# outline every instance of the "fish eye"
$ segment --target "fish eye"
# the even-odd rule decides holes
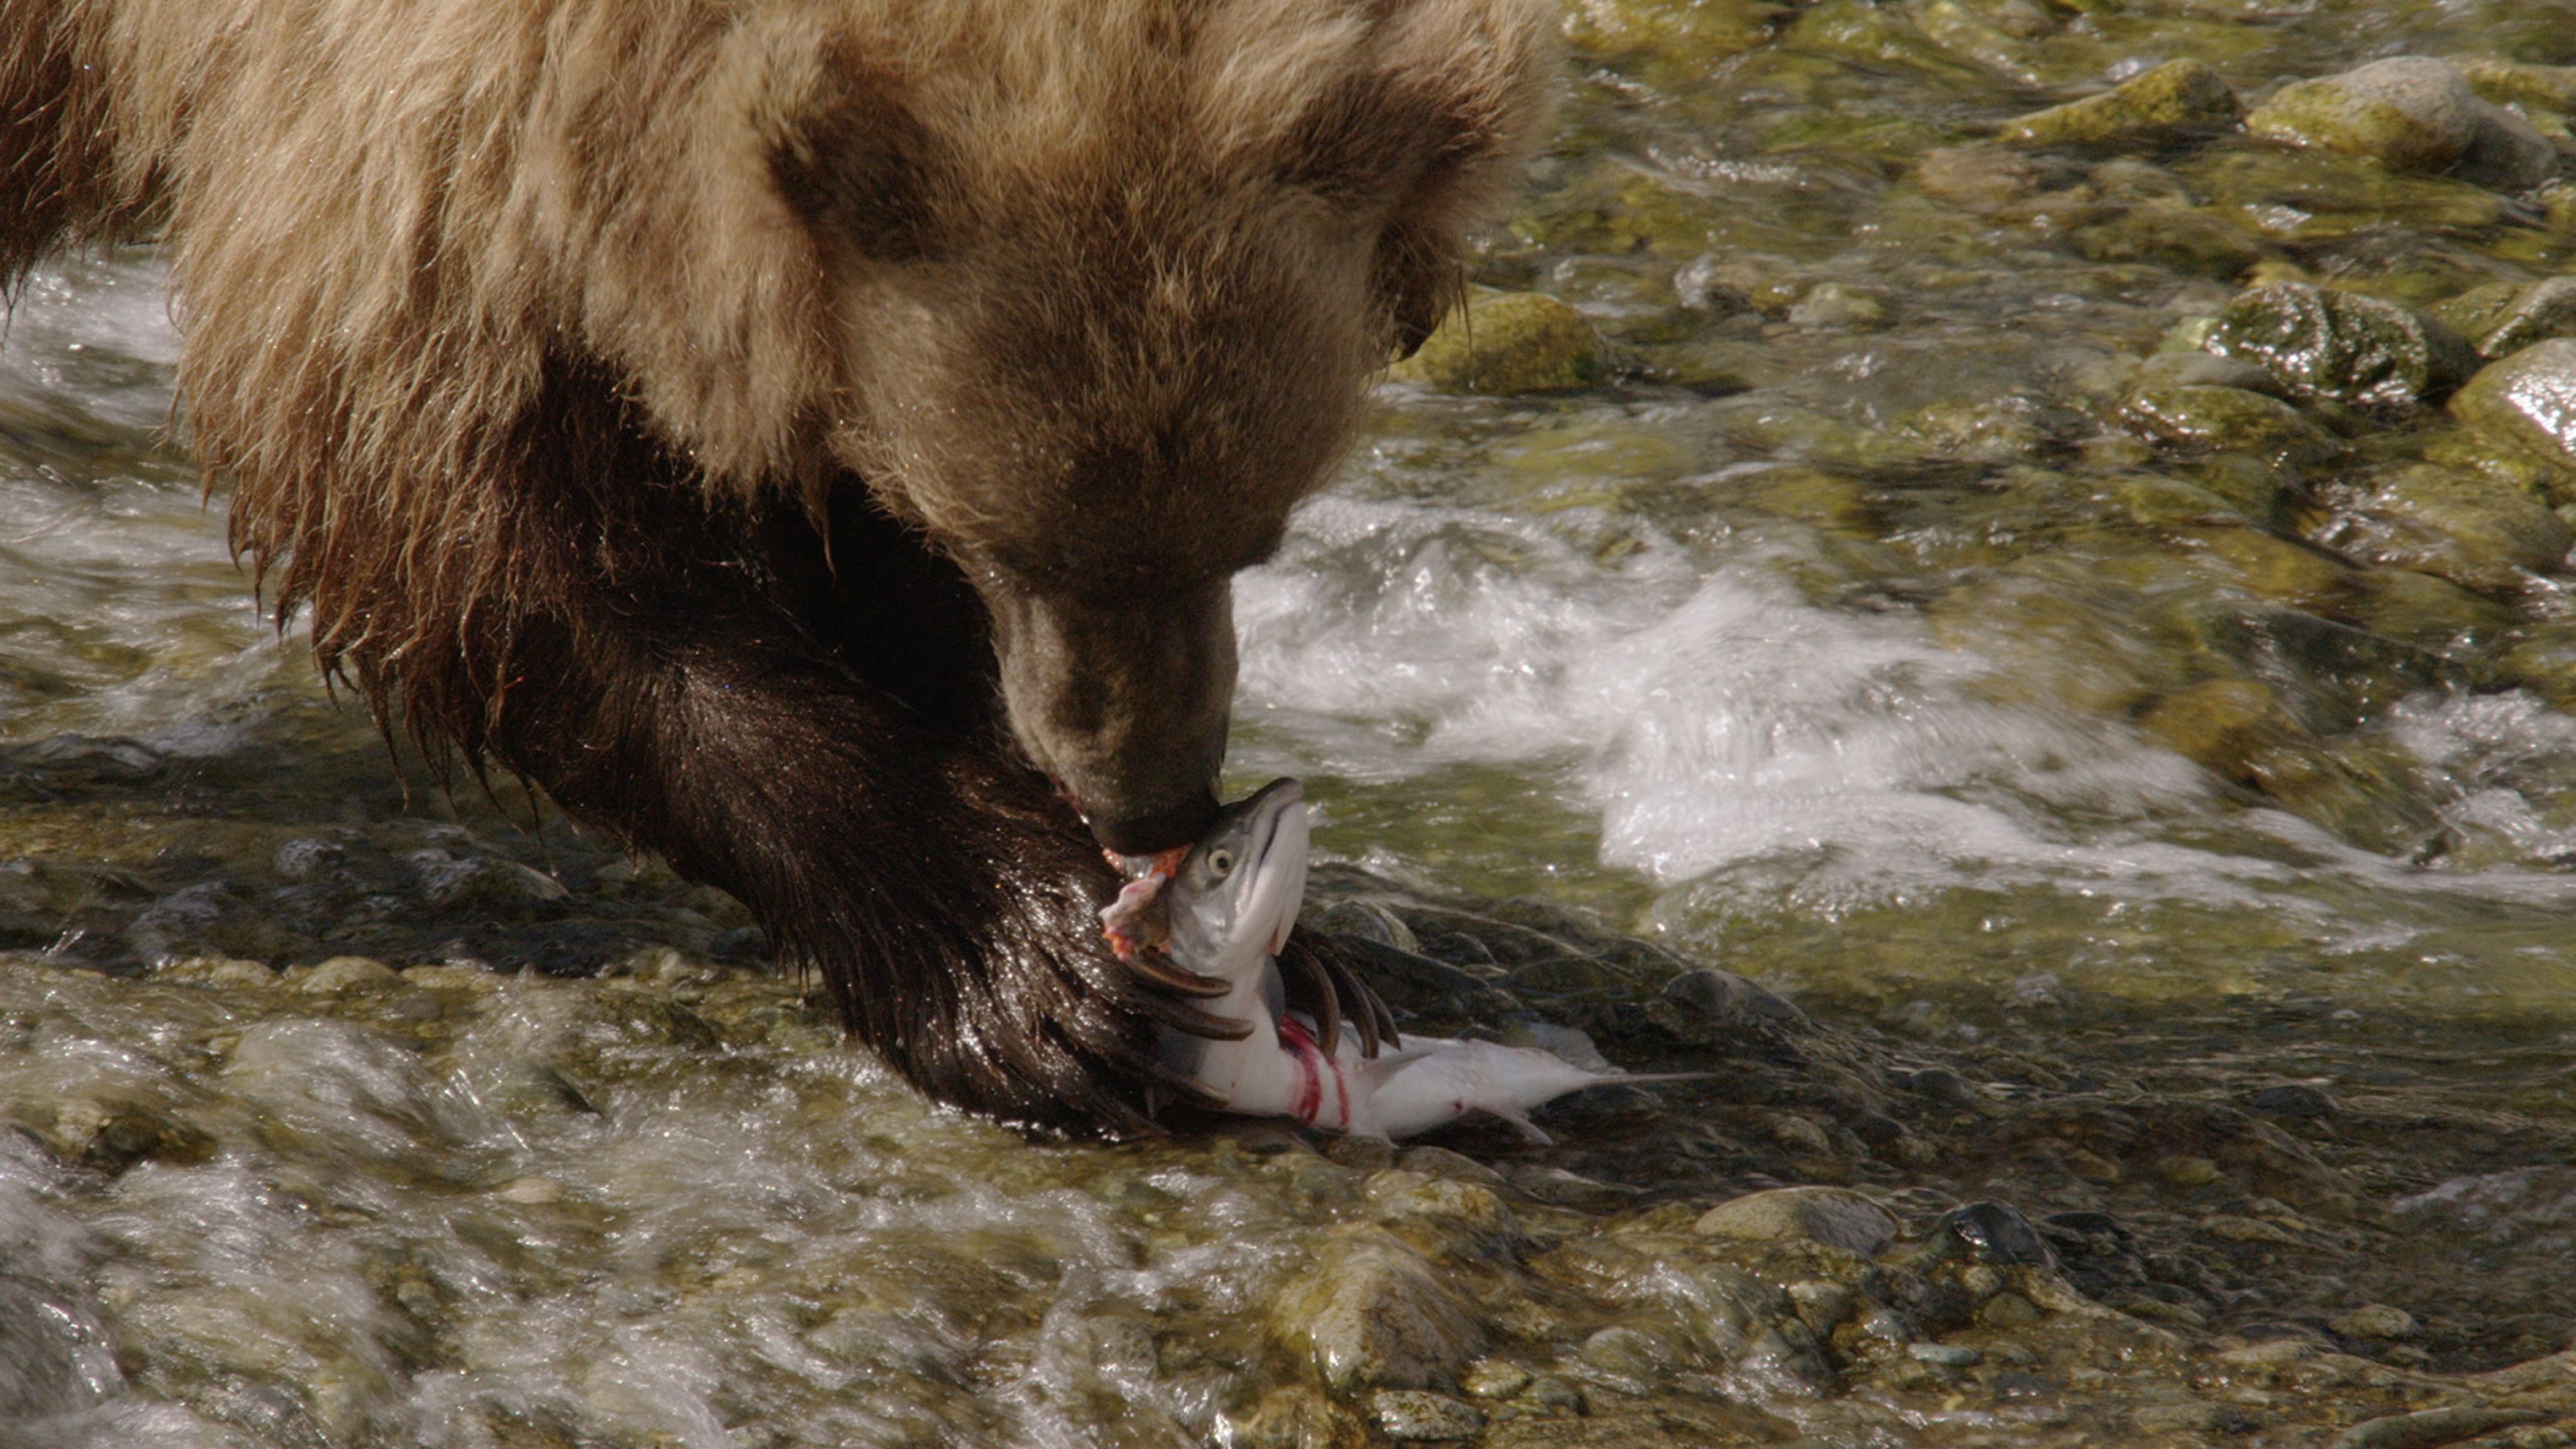
[[[1221,879],[1230,874],[1236,863],[1234,853],[1229,850],[1220,848],[1210,852],[1206,859],[1207,868],[1213,877]]]

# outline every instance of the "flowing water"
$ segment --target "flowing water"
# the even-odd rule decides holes
[[[1439,1249],[1516,1365],[1590,1387],[1589,1418],[1495,1417],[1497,1442],[1629,1443],[1547,1423],[1720,1442],[2184,1441],[2202,1430],[2289,1444],[2361,1415],[2142,1354],[2135,1372],[2234,1404],[2203,1419],[2085,1413],[2105,1379],[2050,1368],[1868,1394],[1707,1347],[1679,1289],[1517,1266],[1654,1236],[1733,1192],[1803,1180],[1860,1183],[1900,1212],[1984,1195],[2226,1241],[2133,1311],[2239,1356],[2375,1298],[2421,1321],[2412,1338],[2334,1330],[2334,1346],[2393,1373],[2482,1372],[2570,1347],[2576,1099],[2576,696],[2527,664],[2576,620],[2567,577],[2544,569],[2474,592],[2281,544],[2320,527],[2340,473],[2442,447],[2443,415],[2341,416],[2328,462],[2182,452],[2143,439],[2121,404],[2141,360],[2254,278],[2321,277],[2418,304],[2576,269],[2576,188],[2504,198],[2231,139],[2055,160],[2061,210],[1949,206],[1912,179],[1922,153],[2180,54],[2212,59],[2242,93],[2401,52],[2576,63],[2576,10],[2544,0],[2441,4],[1993,3],[1627,8],[1587,0],[1558,141],[1478,280],[1574,302],[1609,340],[1615,375],[1575,393],[1477,398],[1394,383],[1348,467],[1237,592],[1244,665],[1231,784],[1304,776],[1328,894],[1391,907],[1402,943],[1513,998],[1473,1024],[1611,1046],[1682,962],[1726,968],[1797,1001],[1875,1108],[1674,1093],[1565,1116],[1598,1151],[1546,1154],[1470,1130],[1440,1138],[1505,1175],[1232,1135],[1117,1148],[1039,1144],[927,1107],[822,1028],[737,904],[548,821],[506,782],[449,791],[318,682],[298,637],[265,620],[169,427],[176,337],[149,251],[51,266],[27,283],[0,355],[0,1116],[0,1440],[0,1445],[666,1445],[1356,1443],[1354,1379],[1280,1322],[1301,1281],[1343,1272],[1446,1181],[1518,1189],[1517,1249]],[[2171,1113],[2297,1087],[2336,1107],[2274,1113],[2335,1179],[2299,1197]],[[1968,1074],[2000,1127],[1954,1138],[1893,1085],[1938,1066]],[[2223,239],[2126,246],[2122,188],[2185,196]],[[2252,683],[2268,701],[2249,744],[2208,746],[2169,705]],[[2105,1117],[2108,1099],[2173,1139],[2113,1149],[2061,1121],[2037,1158],[2015,1112]],[[1658,1323],[1679,1337],[1649,1373],[1600,1344]],[[2279,512],[2213,522],[2198,501],[2252,490]],[[1533,922],[1553,934],[1533,959],[1495,943]],[[1658,1066],[1708,1055],[1655,1037]]]

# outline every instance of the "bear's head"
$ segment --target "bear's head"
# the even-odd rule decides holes
[[[1137,854],[1186,842],[1211,818],[1236,669],[1230,579],[1277,547],[1292,507],[1319,484],[1349,438],[1369,376],[1423,339],[1458,296],[1460,231],[1505,192],[1544,113],[1553,11],[1540,0],[951,0],[944,4],[856,6],[766,48],[754,122],[782,213],[811,250],[827,372],[802,402],[805,467],[861,476],[880,507],[920,528],[965,571],[988,607],[1013,734],[1074,799],[1108,848]]]

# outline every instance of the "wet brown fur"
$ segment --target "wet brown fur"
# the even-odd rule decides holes
[[[1455,295],[1460,229],[1494,202],[1536,126],[1546,62],[1542,0],[0,0],[0,286],[63,247],[160,234],[186,339],[179,383],[189,444],[233,494],[232,533],[286,615],[309,608],[320,662],[421,739],[528,774],[568,810],[739,894],[825,981],[851,1029],[931,1093],[1006,1118],[1132,1128],[1154,1078],[1154,1023],[1177,1012],[1100,949],[1091,913],[1113,883],[1047,772],[1140,821],[1204,791],[1233,674],[1226,580],[1266,552],[1343,443],[1367,372],[1430,328]]]

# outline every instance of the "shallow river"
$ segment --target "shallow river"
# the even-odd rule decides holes
[[[2227,135],[2045,153],[1982,190],[1928,179],[1921,157],[2179,55],[2210,60],[2242,96],[2402,52],[2576,65],[2576,12],[2545,0],[2429,5],[1986,0],[1651,8],[1582,0],[1559,139],[1478,281],[1574,303],[1603,338],[1604,379],[1577,391],[1474,396],[1396,380],[1347,468],[1237,593],[1245,666],[1230,784],[1300,774],[1318,803],[1319,922],[1372,938],[1411,1019],[1713,1076],[1656,1092],[1613,1088],[1542,1115],[1560,1147],[1470,1125],[1414,1155],[1250,1131],[1117,1148],[1039,1144],[928,1108],[823,1030],[736,904],[544,819],[507,782],[449,790],[320,684],[297,637],[264,620],[169,425],[176,335],[148,252],[60,266],[29,282],[0,353],[0,1116],[0,1420],[0,1445],[1336,1444],[1483,1434],[1489,1443],[2328,1443],[2354,1421],[2420,1409],[2511,1415],[2400,1443],[2566,1444],[2576,1301],[2576,574],[2378,547],[2355,481],[2457,442],[2440,408],[2306,408],[2321,441],[2299,453],[2187,446],[2140,418],[2141,367],[2255,282],[2328,281],[2417,307],[2576,270],[2576,181],[2510,194]],[[1699,1222],[1721,1200],[1801,1182],[1865,1192],[1898,1240],[1840,1245]],[[1987,1200],[2042,1224],[2047,1248],[1967,1251],[1951,1208]]]

